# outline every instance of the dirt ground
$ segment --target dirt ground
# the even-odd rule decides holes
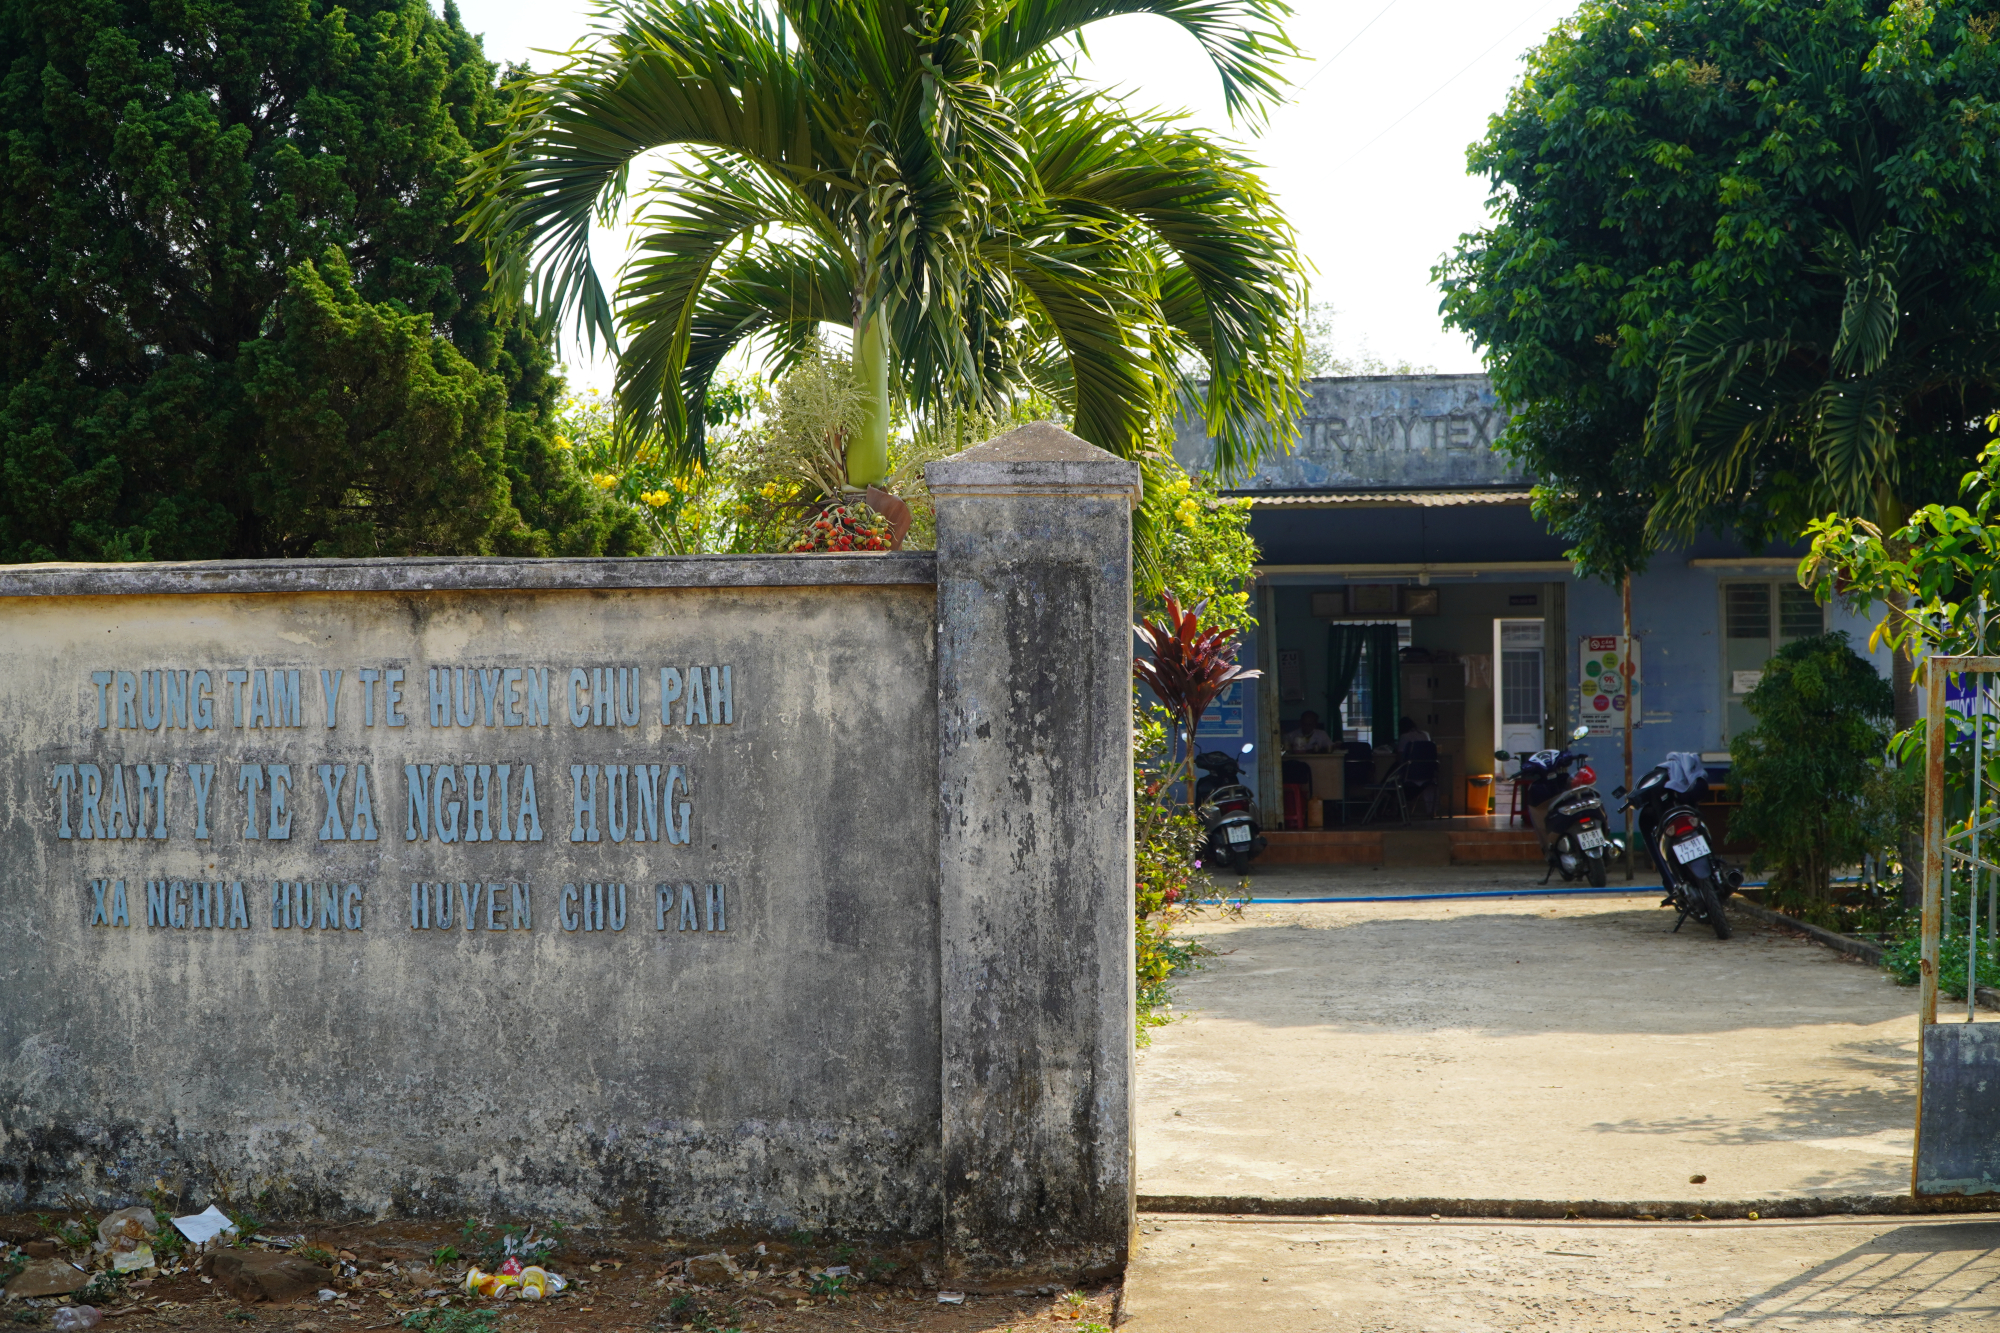
[[[1177,989],[1178,1020],[1156,1031],[1139,1061],[1138,1137],[1142,1195],[1700,1201],[1907,1192],[1914,1119],[1915,995],[1874,969],[1740,918],[1729,942],[1691,925],[1672,935],[1673,913],[1644,892],[1635,896],[1253,905],[1238,918],[1190,925],[1218,954]],[[1252,877],[1258,896],[1473,891],[1531,886],[1538,874],[1502,868],[1323,871],[1286,867]]]
[[[1743,920],[1733,941],[1682,930],[1646,896],[1266,905],[1196,925],[1219,953],[1180,989],[1179,1015],[1141,1056],[1138,1138],[1142,1194],[1708,1200],[1907,1190],[1915,998],[1874,971]],[[966,1293],[963,1305],[941,1305],[929,1252],[792,1236],[691,1244],[578,1231],[550,1265],[576,1285],[545,1305],[475,1299],[458,1292],[464,1261],[433,1262],[439,1246],[467,1243],[448,1225],[272,1226],[345,1260],[332,1298],[245,1305],[185,1270],[131,1282],[104,1303],[106,1329],[422,1330],[426,1333],[670,1333],[1027,1333],[1027,1329],[1154,1333],[1649,1333],[1698,1327],[1855,1333],[1895,1325],[1946,1333],[2000,1327],[2000,1217],[1831,1217],[1695,1223],[1146,1215],[1123,1284],[1071,1292],[1051,1282]],[[1328,896],[1525,887],[1535,876],[1516,868],[1331,872],[1290,868],[1253,879],[1258,896]],[[53,1302],[0,1306],[0,1327],[47,1327]],[[0,1219],[0,1241],[41,1240],[58,1217]]]
[[[1070,1288],[1056,1284],[963,1293],[963,1304],[945,1304],[923,1248],[872,1249],[799,1236],[696,1245],[576,1233],[546,1266],[571,1280],[570,1290],[544,1303],[478,1299],[460,1290],[466,1261],[433,1259],[439,1247],[465,1243],[456,1228],[407,1224],[273,1227],[293,1251],[322,1250],[335,1257],[342,1273],[323,1300],[318,1293],[284,1304],[239,1301],[182,1261],[168,1260],[158,1275],[125,1281],[113,1295],[6,1301],[0,1308],[0,1328],[48,1328],[60,1304],[94,1301],[109,1332],[170,1328],[195,1333],[231,1333],[261,1329],[313,1333],[412,1328],[434,1333],[566,1333],[574,1330],[634,1333],[685,1329],[693,1333],[853,1333],[1000,1333],[1031,1328],[1101,1333],[1116,1322],[1117,1287]],[[48,1239],[66,1220],[95,1226],[95,1216],[59,1213],[0,1219],[0,1236],[15,1245]],[[63,1255],[88,1264],[87,1248],[62,1250]],[[14,1251],[0,1251],[0,1267]]]

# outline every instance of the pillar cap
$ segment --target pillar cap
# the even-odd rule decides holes
[[[927,465],[924,473],[933,496],[1030,494],[1119,495],[1136,506],[1142,490],[1139,464],[1122,459],[1047,421],[1027,424],[953,456]]]

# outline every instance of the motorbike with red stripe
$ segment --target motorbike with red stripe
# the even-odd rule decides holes
[[[1725,912],[1724,901],[1742,884],[1743,874],[1721,857],[1697,806],[1707,787],[1705,776],[1698,779],[1686,790],[1677,790],[1669,784],[1670,769],[1660,764],[1642,776],[1628,795],[1623,787],[1614,789],[1613,796],[1626,798],[1622,810],[1635,810],[1636,825],[1661,876],[1666,895],[1661,905],[1674,907],[1678,913],[1674,931],[1691,918],[1710,927],[1718,940],[1728,940],[1733,932]]]
[[[1539,822],[1548,869],[1541,883],[1547,884],[1552,875],[1559,872],[1566,883],[1582,875],[1593,888],[1606,886],[1606,856],[1610,843],[1602,800],[1594,787],[1597,776],[1583,751],[1549,750],[1511,755],[1520,762],[1516,781],[1527,783],[1526,800]],[[1588,735],[1588,728],[1578,727],[1569,738],[1574,742]],[[1507,751],[1494,751],[1501,762],[1511,758]]]

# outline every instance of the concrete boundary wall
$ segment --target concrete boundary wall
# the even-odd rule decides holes
[[[0,568],[0,857],[0,1207],[129,1202],[158,1178],[272,1213],[329,1217],[495,1213],[698,1233],[739,1226],[938,1237],[966,1268],[1122,1263],[1133,1220],[1128,534],[1138,469],[1043,424],[931,466],[941,537],[937,554],[600,560],[403,559]]]

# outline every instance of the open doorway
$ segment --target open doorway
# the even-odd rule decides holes
[[[1562,599],[1556,586],[1465,577],[1426,583],[1279,586],[1268,593],[1269,670],[1258,686],[1265,736],[1271,741],[1269,827],[1285,827],[1280,782],[1294,788],[1292,816],[1299,830],[1470,817],[1488,821],[1496,792],[1494,749],[1534,751],[1548,744],[1545,721],[1560,709]],[[1435,745],[1436,777],[1408,808],[1392,800],[1376,806],[1372,798],[1404,755],[1398,744],[1412,730],[1411,742]],[[1512,709],[1502,711],[1502,655],[1522,636],[1530,664],[1514,657]],[[1297,744],[1307,716],[1323,735],[1319,754]],[[1496,622],[1518,626],[1504,649]],[[1372,654],[1388,652],[1393,641],[1394,664],[1377,664]],[[1366,631],[1363,653],[1351,652],[1357,631]]]
[[[1541,620],[1495,618],[1493,625],[1494,660],[1498,663],[1497,706],[1494,710],[1494,749],[1512,754],[1531,753],[1543,748],[1546,731],[1545,646],[1545,622]],[[1508,777],[1518,770],[1519,760],[1502,761],[1498,773]]]

